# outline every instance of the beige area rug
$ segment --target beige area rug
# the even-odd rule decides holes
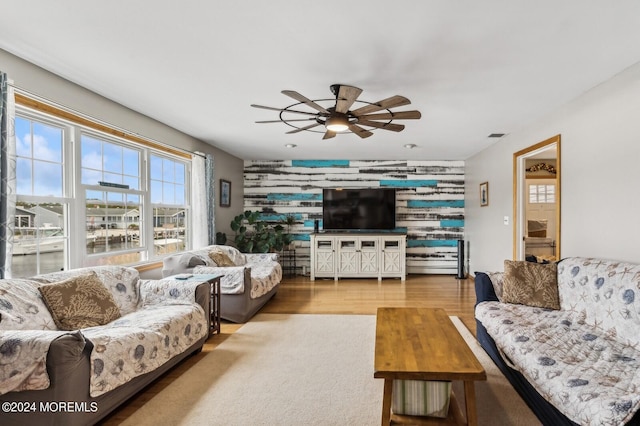
[[[307,425],[380,425],[383,380],[373,378],[373,367],[375,332],[375,315],[313,315],[259,314],[242,327],[125,421],[125,425]],[[477,382],[476,389],[479,421],[480,425],[538,425],[537,420],[461,322],[454,317],[454,322],[487,371],[488,382]]]

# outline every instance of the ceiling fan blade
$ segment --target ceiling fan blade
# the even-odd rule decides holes
[[[259,121],[255,121],[255,123],[277,123],[290,122],[307,121],[316,120],[316,118],[314,117],[309,117],[311,118],[297,119],[277,120],[271,120]]]
[[[404,125],[391,123],[381,123],[367,120],[359,119],[358,122],[359,125],[369,126],[392,131],[398,132],[402,131],[405,127]]]
[[[324,139],[323,140],[332,138],[336,136],[336,132],[330,131],[332,130],[327,130],[324,135],[322,139]]]
[[[341,85],[338,92],[336,106],[335,110],[340,113],[346,113],[362,92],[362,89],[353,86]]]
[[[311,107],[325,114],[330,114],[328,110],[302,95],[297,92],[289,90],[284,90],[280,92]]]
[[[421,113],[415,109],[411,111],[404,111],[387,113],[371,114],[363,116],[358,117],[359,120],[384,120],[407,119],[417,119],[421,118]]]
[[[291,131],[285,133],[288,134],[299,133],[297,132],[308,130],[317,126],[321,125],[321,123],[317,123],[317,122],[315,123],[301,128],[297,128]]]
[[[373,135],[373,133],[363,128],[358,126],[355,124],[350,124],[349,127],[350,130],[357,135],[362,138],[366,138]]]
[[[372,104],[361,107],[351,112],[355,116],[359,116],[373,112],[391,108],[411,104],[410,100],[402,96],[397,95]]]
[[[287,112],[301,114],[316,116],[319,115],[316,113],[308,112],[304,111],[300,111],[288,109],[278,108],[259,105],[253,104],[251,104],[252,107],[270,110],[283,112]]]

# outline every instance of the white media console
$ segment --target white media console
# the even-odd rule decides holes
[[[312,282],[317,278],[333,278],[337,280],[342,277],[376,277],[380,280],[386,277],[396,277],[404,281],[406,277],[406,235],[393,233],[330,233],[315,233],[310,235],[311,249],[311,267],[310,278]]]

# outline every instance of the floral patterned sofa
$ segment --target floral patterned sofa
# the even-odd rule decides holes
[[[247,321],[254,315],[275,295],[282,279],[282,268],[278,261],[277,253],[246,254],[233,247],[225,245],[212,245],[200,249],[173,254],[164,258],[162,273],[164,277],[187,273],[198,274],[225,274],[221,281],[221,318],[236,323],[243,323]]]
[[[41,275],[25,279],[0,279],[0,401],[4,410],[0,415],[0,424],[77,425],[95,424],[122,403],[187,356],[200,350],[209,333],[208,317],[210,288],[208,284],[192,284],[169,280],[140,280],[137,269],[117,266],[102,266]],[[72,329],[70,324],[79,319],[80,329]],[[106,310],[95,304],[96,300],[109,306]],[[102,322],[103,312],[109,312],[109,317]]]
[[[478,340],[544,425],[635,425],[640,423],[640,302],[640,265],[600,259],[575,257],[564,259],[556,264],[541,265],[524,262],[517,266],[526,268],[527,273],[513,274],[507,269],[509,261],[505,261],[505,272],[491,273],[475,273],[477,304],[475,310]],[[544,267],[558,272],[553,279],[543,283]],[[538,303],[527,302],[533,297]],[[555,283],[557,291],[552,292]]]

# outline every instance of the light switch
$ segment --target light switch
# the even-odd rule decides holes
[[[504,225],[508,226],[509,224],[509,216],[504,216],[504,217],[503,221]]]

